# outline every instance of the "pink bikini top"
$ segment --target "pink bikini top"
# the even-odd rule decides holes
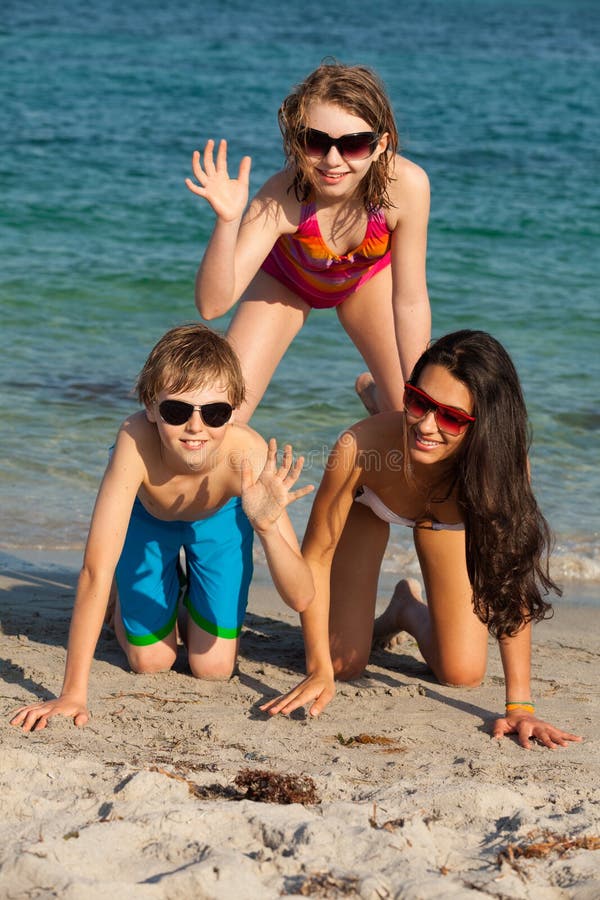
[[[365,236],[359,246],[345,255],[338,256],[328,248],[321,235],[314,202],[302,204],[299,226],[296,232],[280,236],[262,266],[263,270],[288,286],[312,306],[322,308],[336,306],[353,293],[366,281],[390,263],[391,232],[388,227],[383,210],[377,209],[369,212]]]

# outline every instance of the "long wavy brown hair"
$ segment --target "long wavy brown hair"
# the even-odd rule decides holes
[[[293,171],[292,187],[299,202],[307,200],[313,188],[313,166],[306,154],[301,135],[308,126],[308,113],[310,105],[315,102],[331,103],[366,121],[371,129],[380,136],[388,132],[388,148],[370,166],[360,185],[360,197],[366,209],[385,208],[392,206],[388,192],[394,156],[399,151],[399,139],[392,109],[383,84],[374,71],[367,67],[346,65],[336,62],[324,62],[290,93],[279,108],[278,119],[283,138],[284,151],[288,165]]]
[[[543,598],[551,591],[562,593],[549,574],[549,555],[552,545],[552,535],[535,499],[530,483],[528,460],[529,434],[527,413],[519,378],[509,355],[499,342],[484,331],[461,330],[444,336],[432,343],[419,359],[408,381],[415,386],[427,365],[442,366],[471,391],[476,420],[469,428],[456,453],[454,483],[465,523],[467,568],[473,591],[473,602],[476,615],[497,638],[514,635],[527,622],[540,620],[551,616],[551,605]]]

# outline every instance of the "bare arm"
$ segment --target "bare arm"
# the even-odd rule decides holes
[[[531,623],[527,623],[521,630],[511,637],[504,637],[499,642],[501,656],[505,677],[507,714],[496,721],[493,734],[496,739],[509,734],[517,734],[520,745],[530,750],[530,740],[535,738],[551,749],[566,746],[568,741],[581,741],[581,737],[563,731],[535,717],[535,709],[528,706],[529,702],[533,702],[530,679],[532,630]],[[527,477],[531,479],[530,460],[527,456]]]
[[[79,579],[70,627],[64,681],[59,699],[26,706],[16,711],[10,723],[22,727],[26,731],[43,729],[54,715],[72,717],[76,725],[84,725],[88,721],[87,694],[90,668],[106,610],[115,568],[121,552],[135,495],[141,479],[141,473],[132,439],[122,431],[100,487],[92,519],[82,568]]]
[[[279,713],[287,714],[310,702],[310,715],[319,715],[335,694],[334,675],[329,643],[330,574],[333,557],[349,511],[359,473],[356,463],[356,444],[353,436],[347,433],[339,439],[330,456],[324,476],[315,499],[302,548],[303,554],[309,565],[313,576],[315,591],[315,599],[301,616],[306,656],[307,677],[296,687],[285,695],[267,703],[262,707],[272,715]]]
[[[186,178],[188,190],[208,201],[216,214],[215,226],[197,273],[195,287],[196,305],[202,317],[209,320],[225,314],[239,298],[250,282],[279,235],[280,209],[278,198],[270,196],[272,190],[266,186],[253,201],[245,214],[249,193],[250,157],[244,157],[240,164],[237,179],[230,178],[227,167],[227,145],[225,140],[220,141],[215,162],[214,155],[214,141],[208,140],[201,163],[199,151],[193,153],[192,168],[196,181]]]
[[[464,532],[415,530],[414,536],[427,594],[427,605],[415,602],[405,607],[402,626],[416,638],[424,658],[442,683],[460,686],[477,686],[484,677],[488,640],[488,630],[473,612],[472,591],[466,568]],[[505,678],[507,701],[530,701],[531,643],[531,626],[527,625],[513,637],[502,639],[499,643]],[[515,733],[523,747],[530,748],[529,738],[537,738],[548,747],[565,746],[566,741],[579,739],[535,718],[531,711],[521,708],[496,721],[493,734],[496,738]]]
[[[431,317],[426,278],[427,231],[430,203],[429,179],[423,170],[405,160],[394,192],[399,208],[399,215],[392,239],[393,310],[396,336],[403,375],[407,380],[417,360],[426,347],[431,335]]]
[[[525,703],[532,700],[530,680],[531,662],[531,624],[527,624],[521,630],[511,637],[506,637],[500,640],[499,645],[505,677],[507,703]],[[506,711],[506,716],[496,721],[494,729],[494,737],[498,738],[510,734],[516,734],[522,747],[530,749],[530,740],[535,739],[550,749],[567,746],[568,741],[581,741],[581,737],[563,731],[535,717],[535,710],[518,707]]]
[[[242,463],[242,498],[243,508],[264,548],[267,562],[274,583],[279,593],[288,606],[299,612],[307,608],[314,597],[313,579],[309,567],[302,557],[296,536],[285,509],[287,505],[308,494],[315,488],[311,485],[292,491],[301,473],[304,461],[302,456],[293,463],[292,445],[285,445],[282,465],[277,467],[277,443],[272,438],[269,442],[267,459],[261,474],[255,479],[250,461],[246,458]]]

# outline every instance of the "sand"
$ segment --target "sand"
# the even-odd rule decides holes
[[[303,645],[297,618],[281,604],[268,584],[254,584],[237,673],[228,683],[202,683],[189,676],[183,659],[171,673],[137,677],[129,672],[114,636],[105,629],[98,645],[90,686],[91,722],[81,730],[62,718],[40,733],[26,734],[7,723],[15,707],[60,690],[67,632],[76,576],[75,568],[16,559],[4,553],[0,578],[2,610],[2,719],[0,855],[0,898],[212,898],[341,897],[382,898],[573,898],[595,900],[600,896],[600,751],[598,606],[573,601],[586,599],[571,585],[552,620],[534,628],[533,688],[540,714],[556,725],[583,735],[586,741],[553,752],[536,745],[526,752],[511,739],[491,740],[489,730],[505,699],[499,656],[492,641],[486,683],[471,691],[442,687],[431,678],[411,638],[393,650],[377,650],[364,677],[339,687],[336,698],[319,719],[308,718],[302,710],[288,718],[269,719],[258,708],[262,701],[295,685],[303,671]],[[305,803],[262,802],[297,798]],[[279,785],[274,776],[290,776]]]

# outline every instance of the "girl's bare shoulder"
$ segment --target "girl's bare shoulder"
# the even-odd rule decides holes
[[[402,156],[396,155],[392,166],[388,193],[393,205],[389,212],[395,219],[395,225],[407,214],[420,208],[428,213],[430,198],[430,187],[428,175],[421,166]]]
[[[403,430],[404,414],[398,411],[377,414],[361,420],[350,427],[339,440],[352,445],[356,463],[360,467],[374,455],[385,456],[391,452],[401,451],[403,444]]]
[[[251,203],[248,213],[249,217],[267,214],[276,217],[281,232],[293,232],[298,228],[301,205],[295,194],[293,186],[293,172],[288,168],[284,168],[269,178],[258,191]]]
[[[396,154],[393,159],[390,169],[391,177],[394,181],[394,183],[398,182],[422,189],[429,186],[429,180],[426,171],[416,163],[404,156]]]
[[[328,458],[318,495],[319,500],[335,504],[343,495],[346,499],[352,495],[356,487],[372,480],[372,474],[389,468],[390,453],[396,453],[397,447],[401,457],[402,437],[402,413],[385,413],[363,419],[350,426],[339,436]]]

